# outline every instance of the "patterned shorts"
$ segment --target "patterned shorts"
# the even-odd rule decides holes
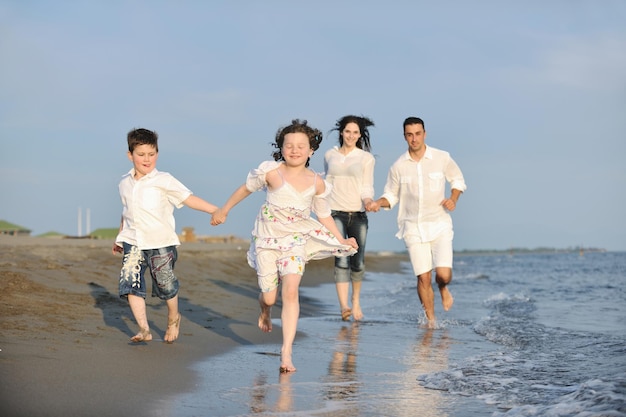
[[[171,246],[163,248],[145,250],[141,250],[136,246],[125,243],[123,244],[124,253],[119,281],[119,293],[120,297],[125,298],[130,294],[146,298],[146,284],[144,276],[146,270],[149,270],[152,278],[152,296],[165,300],[171,299],[178,294],[179,286],[178,280],[174,273],[174,266],[177,259],[177,250],[175,246]]]

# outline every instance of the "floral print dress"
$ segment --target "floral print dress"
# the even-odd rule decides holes
[[[332,233],[311,215],[315,207],[323,206],[317,199],[325,199],[330,192],[332,186],[326,182],[324,193],[316,196],[314,185],[301,193],[285,180],[279,189],[266,191],[266,200],[260,209],[254,224],[250,248],[248,252],[248,261],[249,265],[259,271],[263,265],[259,265],[260,260],[257,256],[260,250],[274,250],[283,253],[285,258],[289,257],[291,253],[305,253],[305,261],[320,259],[336,256],[349,256],[357,252],[350,245],[342,245]],[[265,161],[256,169],[251,170],[246,181],[246,186],[249,191],[255,192],[266,188],[267,184],[265,178],[267,173],[278,168],[283,163],[272,161]],[[314,213],[323,217],[330,216],[330,210],[320,213],[319,209]]]

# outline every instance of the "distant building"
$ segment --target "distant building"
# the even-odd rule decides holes
[[[13,224],[3,220],[0,220],[0,234],[4,235],[25,236],[30,236],[31,230],[18,225]]]

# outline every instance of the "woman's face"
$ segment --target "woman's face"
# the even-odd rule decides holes
[[[359,128],[358,124],[353,122],[348,122],[344,128],[341,133],[343,140],[343,146],[348,148],[352,148],[356,147],[356,143],[357,143],[361,136],[360,128]]]

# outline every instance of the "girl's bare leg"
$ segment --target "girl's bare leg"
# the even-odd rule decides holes
[[[299,287],[302,276],[295,274],[292,274],[283,276],[282,285],[282,312],[281,316],[283,337],[283,344],[281,350],[281,359],[280,372],[294,372],[296,369],[292,361],[292,348],[296,333],[300,309],[299,302]]]
[[[139,332],[130,339],[134,343],[148,341],[152,340],[152,336],[150,332],[146,311],[146,306],[145,299],[142,297],[130,294],[128,296],[128,302],[132,313],[139,327]]]
[[[259,301],[261,311],[260,312],[258,320],[258,327],[264,332],[272,332],[271,311],[271,307],[275,304],[277,296],[278,289],[277,288],[269,292],[261,292],[258,299]]]

